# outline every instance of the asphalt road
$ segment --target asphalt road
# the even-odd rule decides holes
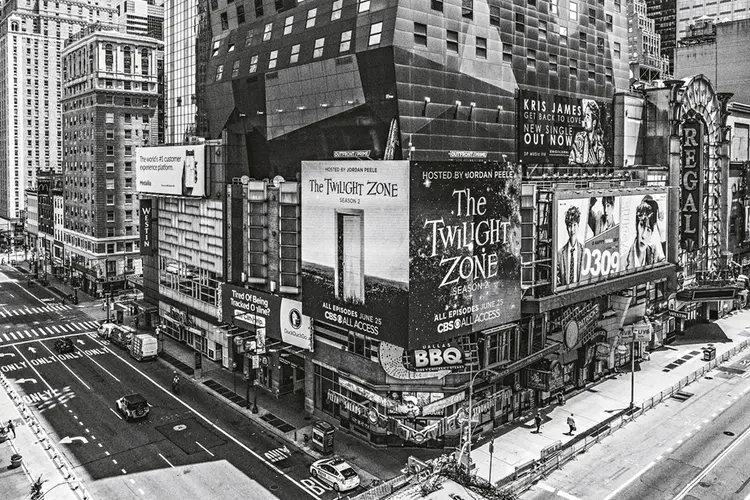
[[[521,497],[525,500],[544,500],[562,498],[569,500],[750,500],[750,418],[750,353],[736,363],[714,370],[705,378],[685,388],[679,397],[671,398],[612,435],[539,483]]]
[[[50,436],[74,466],[74,474],[83,479],[93,497],[112,499],[152,498],[160,500],[193,498],[228,499],[296,499],[337,497],[330,488],[309,477],[310,457],[301,452],[290,450],[274,436],[193,384],[185,382],[179,397],[171,393],[171,369],[158,361],[138,363],[124,351],[95,336],[95,326],[80,308],[53,304],[50,293],[39,285],[27,290],[25,279],[18,285],[16,272],[3,269],[0,278],[0,369],[37,414]],[[126,423],[115,409],[115,400],[130,393],[141,393],[151,404],[149,418]],[[53,339],[62,336],[71,337],[76,345],[76,354],[56,355]]]

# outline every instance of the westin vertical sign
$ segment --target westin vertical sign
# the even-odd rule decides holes
[[[682,165],[681,186],[681,200],[680,204],[681,216],[681,247],[688,251],[694,251],[699,247],[702,209],[702,165],[703,161],[702,124],[698,121],[689,121],[682,124],[682,148],[681,161]]]

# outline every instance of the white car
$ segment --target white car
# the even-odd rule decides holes
[[[347,491],[356,488],[360,485],[360,479],[358,473],[345,461],[337,456],[316,461],[310,467],[310,472],[311,476],[331,485],[337,491]]]

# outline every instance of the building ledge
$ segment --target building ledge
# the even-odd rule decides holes
[[[661,280],[666,278],[676,280],[675,265],[669,264],[640,272],[610,279],[604,282],[584,286],[539,298],[523,298],[521,305],[522,314],[539,314],[578,303],[648,282]]]

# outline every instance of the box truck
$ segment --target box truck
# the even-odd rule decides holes
[[[151,335],[145,334],[139,334],[134,336],[130,345],[130,355],[138,361],[157,357],[158,349],[157,339]]]

